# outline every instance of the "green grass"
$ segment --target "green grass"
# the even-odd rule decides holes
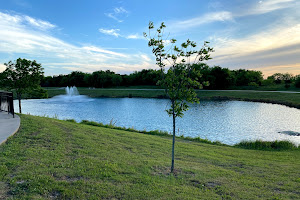
[[[253,90],[270,91],[300,91],[300,88],[295,87],[294,83],[290,84],[290,87],[288,88],[286,88],[284,83],[280,84],[277,84],[265,86],[260,86],[256,87],[252,86],[235,86],[230,88],[230,89],[235,90]]]
[[[201,91],[197,92],[200,99],[223,99],[249,101],[262,102],[280,104],[292,107],[299,108],[300,108],[300,93],[284,93],[270,92],[248,91]]]
[[[175,174],[169,174],[171,151],[171,137],[150,135],[89,125],[75,123],[71,120],[65,121],[27,115],[21,115],[21,126],[19,131],[5,143],[0,146],[0,198],[23,199],[300,199],[300,175],[299,171],[300,161],[300,154],[298,150],[276,151],[268,151],[250,150],[233,147],[208,144],[199,142],[195,142],[177,138],[175,150]]]

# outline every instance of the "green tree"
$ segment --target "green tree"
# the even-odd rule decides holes
[[[113,74],[111,80],[113,86],[120,86],[122,82],[122,78],[121,75],[117,74]]]
[[[210,77],[212,77],[213,81],[209,80],[211,79],[206,79],[208,80],[210,84],[210,88],[213,89],[226,89],[230,86],[233,85],[233,82],[230,70],[226,68],[222,68],[219,66],[214,66],[214,67],[210,69]]]
[[[19,101],[19,112],[22,113],[21,104],[21,99],[23,94],[30,92],[32,92],[32,90],[36,89],[40,90],[40,81],[43,74],[43,70],[42,66],[35,61],[36,60],[32,61],[25,59],[18,58],[15,62],[10,61],[7,63],[3,64],[7,67],[6,68],[2,73],[2,77],[0,81],[0,85],[5,88],[10,90],[14,89],[16,93],[17,97]]]
[[[300,88],[300,74],[296,76],[295,77],[295,87]]]
[[[285,74],[281,73],[276,73],[271,76],[269,77],[272,78],[273,78],[277,84],[279,84],[283,82],[286,84],[288,84],[292,82],[295,78],[292,74],[286,73]]]
[[[171,173],[174,169],[175,136],[176,132],[176,117],[183,117],[183,112],[189,109],[188,103],[199,103],[196,92],[195,92],[194,88],[201,88],[202,84],[198,81],[198,77],[201,77],[200,72],[195,68],[197,64],[205,60],[211,59],[209,53],[214,50],[208,46],[208,42],[204,42],[204,46],[199,50],[194,50],[197,45],[195,42],[188,40],[180,45],[182,46],[178,48],[175,44],[177,40],[173,39],[169,40],[170,44],[165,46],[164,30],[166,26],[162,23],[152,38],[151,31],[154,27],[153,22],[149,22],[149,34],[144,33],[144,35],[148,40],[148,46],[152,48],[152,51],[156,58],[156,63],[159,67],[161,71],[161,78],[158,82],[165,90],[166,93],[171,102],[171,107],[165,111],[173,118],[173,130],[172,153]],[[170,68],[166,71],[166,67]]]

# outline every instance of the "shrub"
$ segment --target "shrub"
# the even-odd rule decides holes
[[[266,79],[262,81],[262,85],[265,86],[275,85],[274,79]]]
[[[76,120],[72,119],[65,119],[65,121],[76,123]]]
[[[254,82],[251,82],[247,85],[249,86],[258,87],[259,85],[258,84]]]
[[[300,75],[298,75],[298,76],[295,80],[295,87],[300,88]]]
[[[82,124],[95,126],[108,128],[122,130],[139,133],[151,135],[164,136],[168,137],[172,137],[172,136],[169,132],[165,131],[156,130],[150,131],[142,130],[137,130],[133,128],[120,127],[109,124],[105,124],[92,121],[84,120],[83,120],[79,123]],[[180,136],[177,138],[179,138],[190,141],[205,143],[209,144],[226,146],[228,146],[218,141],[215,141],[213,142],[207,139],[202,139],[199,137],[195,138]]]
[[[290,88],[291,85],[287,83],[286,82],[285,87],[286,89]]]
[[[265,141],[258,140],[254,141],[243,141],[233,146],[247,149],[264,150],[295,150],[300,148],[296,146],[296,145],[288,141],[275,141],[269,142],[271,141]]]

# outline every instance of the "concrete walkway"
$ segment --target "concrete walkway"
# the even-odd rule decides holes
[[[15,114],[13,119],[13,115],[3,111],[0,111],[0,145],[6,141],[8,137],[16,133],[18,130],[20,126],[20,120],[19,116]]]

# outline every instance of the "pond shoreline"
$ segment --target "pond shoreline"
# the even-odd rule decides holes
[[[295,104],[295,103],[279,101],[275,100],[259,99],[241,98],[226,97],[222,96],[214,96],[216,97],[204,98],[198,98],[201,100],[233,100],[242,101],[255,102],[266,103],[273,104],[282,105],[293,108],[300,109],[300,104]]]
[[[228,100],[229,98],[218,97],[211,100],[206,100],[202,99],[200,105],[194,104],[187,112],[187,116],[177,121],[181,131],[178,130],[178,135],[206,138],[212,141],[220,141],[223,143],[231,145],[241,141],[240,139],[252,140],[256,138],[260,139],[269,138],[268,133],[273,133],[270,139],[274,140],[278,139],[283,140],[289,138],[277,133],[280,131],[300,131],[295,124],[299,123],[296,121],[300,113],[298,109],[294,109],[283,106],[264,103],[258,103],[236,100]],[[79,122],[83,120],[87,120],[101,122],[104,124],[116,123],[117,126],[134,128],[138,130],[154,130],[171,131],[169,125],[170,119],[164,111],[169,102],[169,99],[147,98],[111,98],[103,97],[101,98],[88,98],[78,101],[78,97],[70,101],[69,98],[30,100],[23,101],[23,109],[24,113],[30,113],[34,115],[56,117],[60,119],[73,119]],[[226,134],[232,135],[230,137],[223,139]],[[300,145],[300,138],[294,142]],[[241,134],[245,136],[241,138]]]
[[[255,102],[277,104],[299,109],[300,109],[300,93],[288,93],[285,91],[280,92],[278,91],[257,91],[253,90],[249,91],[237,90],[201,90],[197,90],[196,92],[200,100],[233,100]],[[82,95],[86,95],[93,98],[105,97],[112,98],[145,98],[168,99],[163,89],[125,89],[127,88],[121,89],[110,88],[102,89],[98,88],[96,89],[82,88],[78,88],[79,93]],[[47,88],[49,98],[58,95],[64,94],[65,90],[58,88],[57,89]]]

